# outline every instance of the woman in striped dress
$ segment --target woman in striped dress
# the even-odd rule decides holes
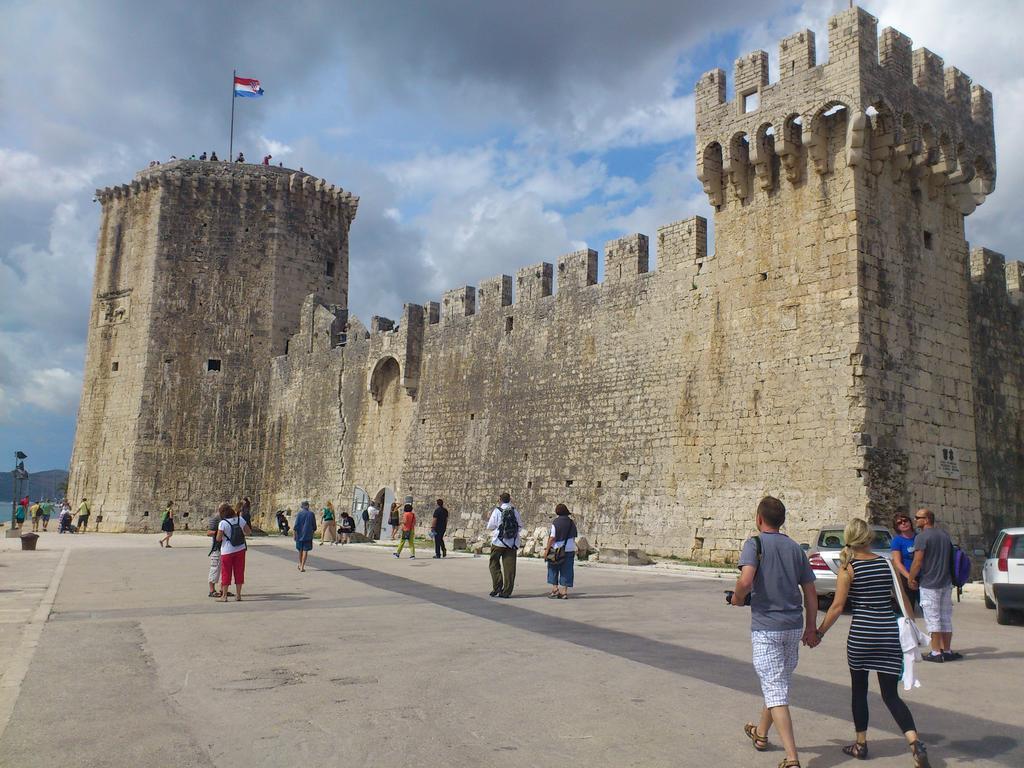
[[[845,545],[841,553],[835,598],[817,632],[820,641],[842,613],[848,600],[853,614],[847,642],[847,653],[852,685],[852,706],[856,735],[856,742],[843,748],[843,752],[857,759],[866,759],[868,752],[866,736],[869,718],[867,699],[869,671],[876,671],[884,702],[906,738],[913,756],[915,768],[928,768],[929,764],[925,746],[919,739],[912,715],[897,691],[903,668],[903,657],[896,614],[892,608],[893,576],[887,560],[871,552],[874,533],[863,519],[853,518],[844,531]],[[910,605],[901,585],[899,598],[905,607]]]

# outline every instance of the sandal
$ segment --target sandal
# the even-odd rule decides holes
[[[801,768],[800,760],[794,759],[790,759],[786,758],[788,759],[784,759],[779,763],[778,768]]]
[[[842,748],[842,752],[847,755],[861,760],[866,759],[868,755],[868,748],[867,743],[855,742],[855,743]]]
[[[557,599],[560,597],[559,593],[555,592],[550,592],[547,597],[550,599]]]
[[[930,763],[927,754],[926,748],[923,742],[916,740],[910,746],[912,753],[915,768],[930,768]]]
[[[747,723],[744,727],[744,732],[751,740],[755,749],[762,752],[768,750],[769,746],[769,742],[767,736],[761,736],[757,731],[757,726],[751,723]]]

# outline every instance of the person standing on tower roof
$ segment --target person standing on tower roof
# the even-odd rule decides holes
[[[211,151],[210,157],[210,161],[215,162],[219,160],[215,151]]]
[[[244,163],[246,162],[244,156],[244,154],[240,151],[235,161],[237,163]]]
[[[198,159],[201,161],[206,161],[207,159],[207,154],[204,150],[204,152],[202,152]]]
[[[269,166],[272,158],[272,155],[268,154],[263,158],[262,164],[265,166]]]

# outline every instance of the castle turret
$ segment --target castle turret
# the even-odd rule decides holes
[[[243,164],[178,161],[141,171],[131,183],[96,191],[102,210],[83,389],[71,467],[69,498],[89,497],[103,530],[143,530],[158,526],[156,518],[169,500],[174,502],[181,526],[209,514],[218,502],[257,496],[264,438],[263,423],[271,356],[285,353],[288,337],[295,332],[304,296],[313,292],[342,309],[347,303],[348,233],[359,198],[309,175],[281,168]]]
[[[913,50],[909,38],[890,28],[878,35],[876,18],[859,8],[848,9],[828,20],[828,62],[817,64],[814,33],[805,29],[780,41],[778,80],[771,82],[766,52],[757,51],[735,61],[732,95],[722,69],[703,74],[696,88],[698,175],[714,209],[719,281],[730,286],[723,312],[737,312],[727,330],[731,347],[760,336],[768,351],[760,367],[783,361],[810,405],[787,423],[847,423],[847,435],[820,434],[836,492],[853,510],[883,520],[907,505],[930,505],[959,535],[980,537],[968,308],[970,290],[964,220],[995,187],[995,157],[991,94],[927,49]],[[935,457],[956,455],[960,467],[954,472]],[[862,488],[862,504],[857,498],[850,485]]]

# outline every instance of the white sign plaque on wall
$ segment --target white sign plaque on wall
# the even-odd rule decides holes
[[[957,480],[961,480],[961,474],[958,454],[958,450],[949,446],[938,446],[935,450],[935,473],[937,477]]]

